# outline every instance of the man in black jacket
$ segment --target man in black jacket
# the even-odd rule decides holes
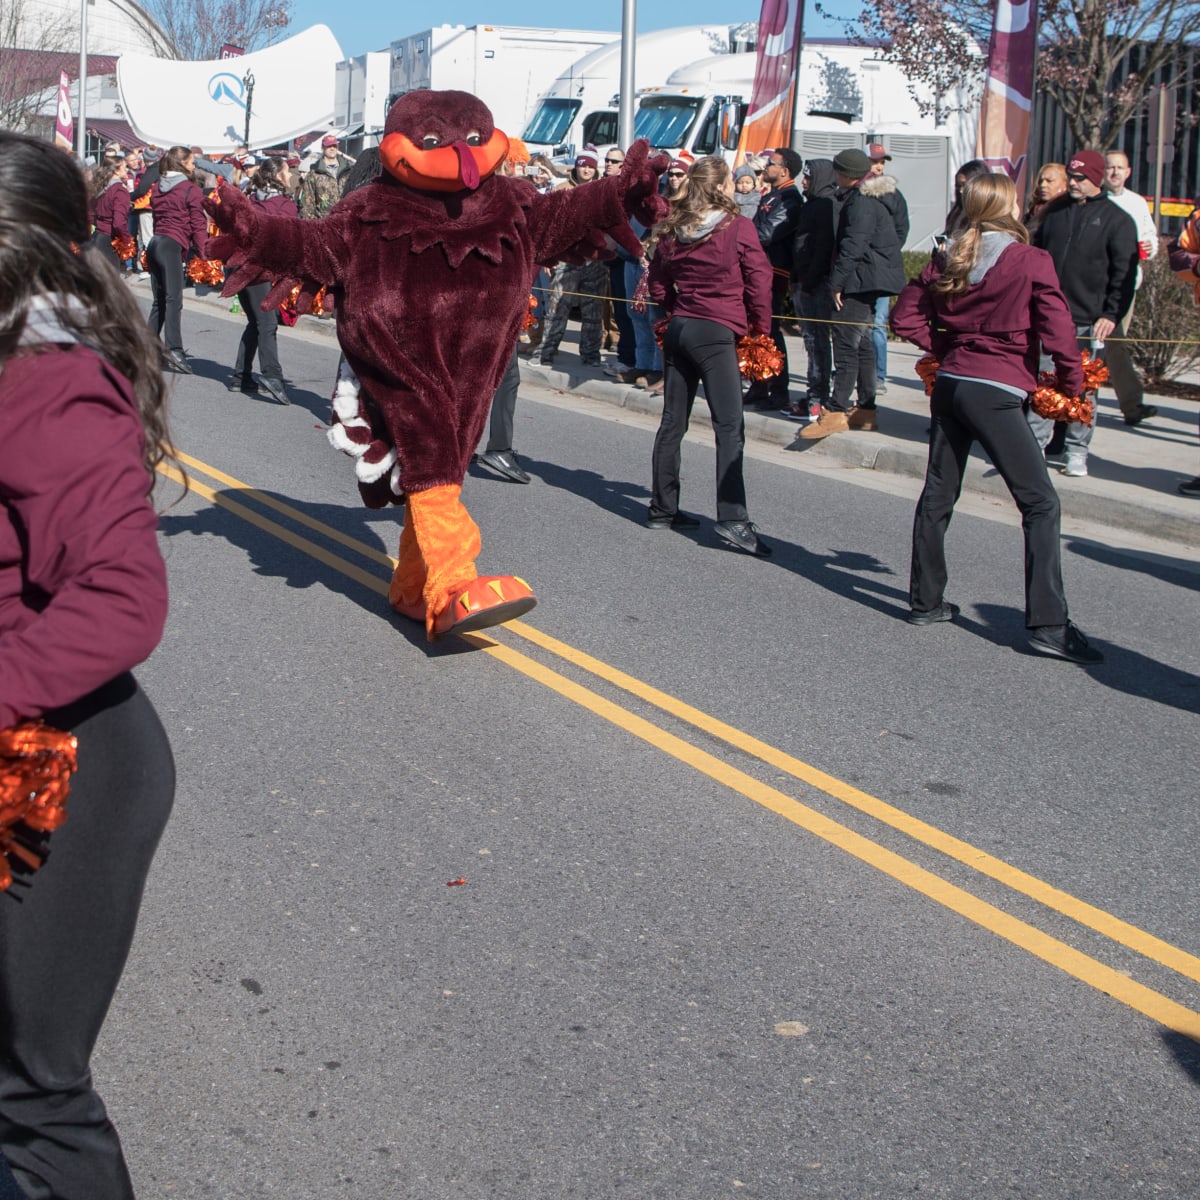
[[[841,208],[838,216],[833,264],[829,278],[835,321],[832,336],[837,379],[828,406],[819,419],[803,428],[799,437],[813,441],[851,428],[875,429],[876,363],[871,334],[876,300],[881,296],[898,294],[905,284],[903,262],[892,216],[882,202],[859,189],[871,170],[871,161],[863,151],[849,148],[838,153],[833,162]],[[850,397],[857,387],[857,405],[851,408]]]
[[[1054,261],[1059,282],[1068,303],[1081,346],[1090,347],[1101,358],[1104,340],[1114,331],[1133,301],[1138,260],[1137,229],[1134,220],[1118,205],[1108,202],[1103,189],[1106,166],[1105,156],[1094,150],[1082,150],[1073,155],[1068,164],[1068,190],[1072,203],[1048,209],[1034,235],[1033,244],[1047,251]],[[1068,425],[1065,446],[1067,459],[1064,473],[1069,476],[1087,476],[1087,455],[1095,426],[1076,422]],[[1054,423],[1029,411],[1030,424],[1043,447],[1049,442]]]
[[[792,260],[792,241],[803,203],[803,196],[796,185],[804,162],[799,154],[787,148],[773,151],[764,170],[764,179],[772,188],[760,202],[754,221],[759,238],[773,269],[772,314],[771,334],[783,359],[781,372],[769,380],[753,383],[745,395],[746,406],[772,409],[786,409],[789,404],[788,386],[789,378],[788,356],[779,316],[790,287]]]
[[[832,160],[810,159],[804,164],[802,180],[805,198],[793,240],[793,305],[801,320],[807,358],[807,396],[804,403],[793,404],[784,414],[793,419],[818,419],[829,401],[833,362],[831,333],[833,309],[828,283],[834,251],[837,213],[835,201],[837,186]]]

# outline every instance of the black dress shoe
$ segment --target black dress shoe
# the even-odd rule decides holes
[[[262,380],[262,388],[278,403],[282,405],[290,405],[291,401],[282,380],[265,376]]]
[[[513,451],[509,450],[502,451],[484,451],[476,456],[477,461],[495,471],[511,481],[522,484],[529,484],[532,478],[520,465]]]
[[[1091,647],[1085,635],[1068,621],[1064,626],[1043,626],[1032,629],[1029,642],[1030,649],[1039,654],[1061,658],[1082,665],[1094,665],[1104,662],[1104,657],[1101,652]]]
[[[1141,404],[1135,412],[1124,417],[1124,423],[1128,426],[1136,426],[1144,420],[1152,418],[1158,415],[1159,410],[1156,406]]]
[[[228,378],[226,385],[229,392],[239,392],[250,395],[257,395],[259,391],[258,385],[252,376],[245,376],[235,373]]]
[[[906,619],[909,624],[917,626],[923,626],[941,622],[951,621],[960,613],[960,608],[956,605],[943,601],[933,609],[925,611],[912,609]]]
[[[168,350],[164,356],[164,368],[170,371],[181,374],[194,374],[186,355],[182,350]]]
[[[718,522],[714,527],[717,535],[723,540],[736,548],[756,557],[769,557],[773,552],[758,535],[754,525],[748,521],[738,521],[736,522]]]
[[[700,520],[683,512],[677,512],[669,516],[661,515],[653,515],[649,516],[646,523],[648,528],[656,530],[674,529],[678,530],[687,529],[697,529],[700,525]]]

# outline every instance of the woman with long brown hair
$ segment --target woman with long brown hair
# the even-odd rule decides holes
[[[240,340],[233,373],[228,382],[228,389],[255,395],[259,389],[252,374],[256,354],[260,361],[263,388],[278,404],[290,404],[277,349],[278,308],[263,312],[261,305],[272,285],[269,280],[244,287],[238,294],[239,303],[247,323]],[[288,165],[283,158],[276,156],[264,159],[250,178],[248,193],[253,203],[268,216],[298,217],[298,209],[290,194],[291,180]]]
[[[160,351],[127,287],[94,254],[78,252],[89,234],[88,198],[83,176],[69,155],[48,143],[0,131],[0,730],[37,720],[76,737],[78,772],[72,777],[66,822],[36,848],[44,863],[32,874],[12,863],[13,881],[0,895],[0,1145],[27,1200],[130,1200],[133,1194],[118,1138],[90,1077],[89,1060],[132,941],[144,883],[173,799],[174,771],[169,743],[152,706],[129,671],[150,655],[161,635],[167,609],[166,573],[156,538],[157,518],[149,498],[157,464],[172,453],[166,436]]]
[[[124,262],[113,245],[113,240],[118,237],[129,238],[128,221],[131,203],[126,160],[122,158],[106,162],[96,169],[90,184],[93,224],[95,228],[90,244],[119,271],[125,271]]]
[[[681,450],[698,387],[702,380],[716,442],[717,535],[735,547],[760,558],[772,553],[749,520],[743,475],[744,415],[736,343],[746,332],[765,333],[770,330],[772,269],[752,222],[738,212],[731,169],[722,158],[704,157],[692,165],[666,219],[654,231],[656,244],[649,268],[649,294],[669,318],[663,346],[664,406],[652,458],[653,488],[647,524],[652,528],[695,528],[700,522],[679,510]]]
[[[154,218],[154,235],[145,251],[151,280],[153,300],[148,320],[151,329],[162,336],[166,349],[164,360],[167,369],[184,374],[193,373],[182,343],[181,321],[184,279],[184,266],[189,248],[194,245],[203,257],[207,257],[208,221],[202,207],[203,195],[193,180],[194,153],[186,147],[176,145],[166,152],[160,162],[158,179],[151,188],[150,208]]]
[[[1074,326],[1048,253],[1029,246],[1012,180],[989,173],[966,181],[961,194],[961,224],[941,266],[935,259],[899,296],[891,321],[893,332],[933,353],[940,365],[931,399],[932,429],[926,480],[914,518],[909,623],[922,626],[952,620],[960,610],[943,599],[947,578],[944,543],[972,444],[978,440],[1005,481],[1022,515],[1025,544],[1025,619],[1032,651],[1084,664],[1098,663],[1103,657],[1069,621],[1061,574],[1059,501],[1025,413],[1036,384],[1041,349],[1053,359],[1061,392],[1078,397],[1084,384]]]

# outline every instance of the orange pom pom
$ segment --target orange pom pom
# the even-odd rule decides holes
[[[194,258],[189,261],[187,268],[187,276],[193,283],[213,286],[224,282],[224,267],[220,261]]]
[[[743,377],[752,381],[762,381],[779,374],[783,364],[782,356],[771,337],[767,334],[745,335],[737,341],[738,367]]]
[[[1091,397],[1102,383],[1108,380],[1108,371],[1103,362],[1092,358],[1088,350],[1082,350],[1081,358],[1085,383],[1083,395],[1079,397],[1066,396],[1058,390],[1057,376],[1051,372],[1043,372],[1038,377],[1039,385],[1031,399],[1031,406],[1038,415],[1051,420],[1073,422],[1091,425],[1094,419],[1094,404]]]
[[[135,239],[128,235],[113,237],[112,242],[113,249],[123,261],[129,261],[137,255],[137,247]]]
[[[10,859],[15,857],[33,869],[40,865],[40,856],[20,840],[18,826],[37,832],[51,832],[66,820],[66,803],[70,776],[76,769],[77,741],[73,736],[39,722],[27,721],[0,732],[0,891],[11,884]]]
[[[940,362],[930,353],[923,356],[915,365],[916,372],[923,382],[927,396],[932,394],[940,366]]]
[[[521,332],[527,330],[535,325],[537,320],[534,314],[538,304],[537,297],[531,293],[529,297],[527,311],[523,318],[520,328]]]

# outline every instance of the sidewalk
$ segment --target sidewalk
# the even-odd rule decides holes
[[[1193,402],[1147,394],[1145,401],[1159,407],[1159,415],[1133,428],[1125,426],[1111,390],[1104,388],[1085,478],[1069,478],[1050,465],[1064,515],[1200,548],[1200,499],[1178,494],[1177,483],[1200,475],[1200,440],[1197,433],[1198,406]],[[879,432],[844,432],[810,444],[797,439],[801,424],[771,413],[747,412],[746,438],[778,445],[849,469],[872,470],[923,478],[927,457],[928,402],[913,366],[922,353],[906,343],[888,342],[888,393],[879,398]],[[578,355],[578,322],[570,321],[553,369],[519,360],[523,379],[655,417],[661,413],[661,398],[611,379],[601,369],[581,367]],[[1007,488],[978,447],[972,453],[963,489],[992,497],[1008,498]],[[793,398],[804,394],[805,355],[802,338],[787,338]],[[305,335],[335,337],[337,322],[304,315],[296,329]],[[203,287],[185,291],[185,302],[229,308],[231,302],[220,297],[218,290]],[[710,428],[708,410],[701,402],[693,412],[693,424]],[[131,284],[136,292],[149,295],[148,280]],[[615,355],[605,352],[607,362],[615,362]]]
[[[1177,483],[1200,475],[1200,438],[1197,433],[1197,403],[1146,394],[1146,402],[1159,408],[1159,415],[1132,428],[1125,425],[1111,389],[1103,388],[1088,464],[1088,477],[1066,478],[1052,462],[1050,470],[1060,497],[1063,514],[1200,548],[1200,499],[1178,494]],[[928,401],[914,367],[922,352],[906,343],[888,342],[888,393],[879,397],[879,431],[848,431],[812,443],[797,438],[803,425],[773,413],[746,412],[746,438],[771,443],[850,469],[873,470],[924,478],[927,457]],[[612,380],[599,369],[581,367],[577,352],[578,324],[570,322],[552,369],[521,361],[522,376],[571,393],[656,416],[661,413],[661,398]],[[1008,497],[1007,487],[977,446],[973,451],[963,489],[991,496]],[[787,338],[792,397],[804,395],[805,352],[801,338]],[[709,413],[703,403],[695,405],[692,424],[710,427]]]

